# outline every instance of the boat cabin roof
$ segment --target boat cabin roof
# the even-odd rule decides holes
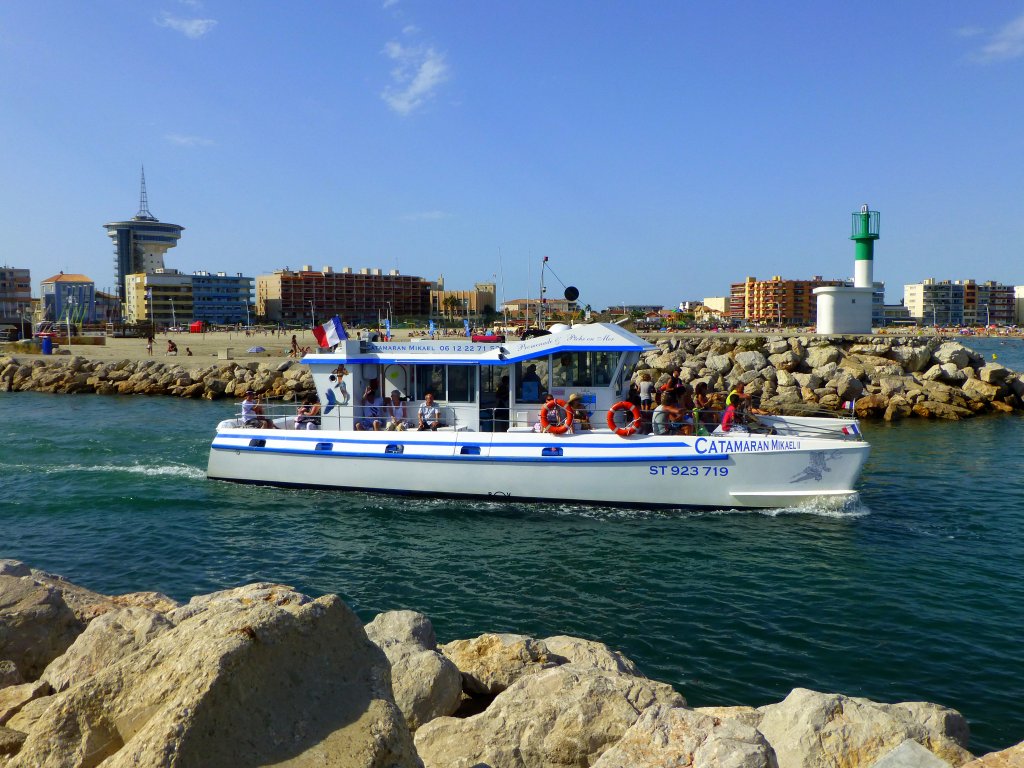
[[[306,355],[301,362],[311,366],[335,366],[342,363],[396,363],[400,364],[433,363],[473,365],[508,365],[529,359],[567,352],[640,352],[655,349],[654,345],[617,325],[606,323],[578,325],[546,335],[508,343],[475,342],[457,337],[437,339],[418,339],[407,342],[378,342],[346,340],[332,353]]]

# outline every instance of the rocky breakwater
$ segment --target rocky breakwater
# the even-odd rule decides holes
[[[292,361],[269,364],[255,361],[242,363],[230,362],[203,365],[151,360],[137,361],[96,361],[77,356],[44,359],[34,358],[22,362],[13,357],[0,357],[0,392],[32,391],[58,393],[137,394],[213,399],[234,397],[239,399],[249,387],[263,396],[288,399],[299,398],[316,391],[309,370]]]
[[[468,768],[651,768],[671,765],[698,768],[992,767],[1022,764],[1024,743],[977,759],[968,750],[967,722],[957,711],[925,702],[884,703],[797,688],[782,701],[763,706],[691,707],[672,686],[646,678],[630,659],[600,643],[566,636],[537,639],[521,635],[489,634],[439,645],[428,617],[411,611],[384,612],[365,626],[336,595],[313,599],[283,585],[260,583],[195,597],[184,605],[154,592],[105,597],[13,560],[0,560],[0,765],[6,768],[154,766],[301,766]]]
[[[901,338],[878,336],[819,337],[821,336],[714,338],[663,338],[655,340],[658,349],[644,354],[634,370],[634,381],[647,372],[657,384],[663,383],[674,368],[680,368],[683,380],[692,385],[705,380],[711,392],[725,393],[740,381],[766,411],[796,415],[809,409],[840,410],[847,401],[854,401],[857,417],[894,419],[911,416],[957,420],[984,412],[1010,412],[1024,407],[1024,376],[994,362],[986,362],[982,356],[959,343],[938,338]]]

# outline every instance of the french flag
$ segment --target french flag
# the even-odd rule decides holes
[[[857,425],[853,424],[852,425],[846,426],[842,428],[842,433],[846,435],[860,435],[861,433]]]
[[[347,334],[339,317],[336,315],[321,326],[312,329],[313,334],[321,348],[332,347],[347,339]]]

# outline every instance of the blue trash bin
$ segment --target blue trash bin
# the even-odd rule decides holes
[[[41,339],[41,353],[44,355],[51,355],[53,350],[53,345],[52,338],[48,336],[43,336]]]

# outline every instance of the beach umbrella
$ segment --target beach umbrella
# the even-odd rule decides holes
[[[255,346],[248,349],[248,353],[261,353],[266,351],[264,347],[260,346]]]

